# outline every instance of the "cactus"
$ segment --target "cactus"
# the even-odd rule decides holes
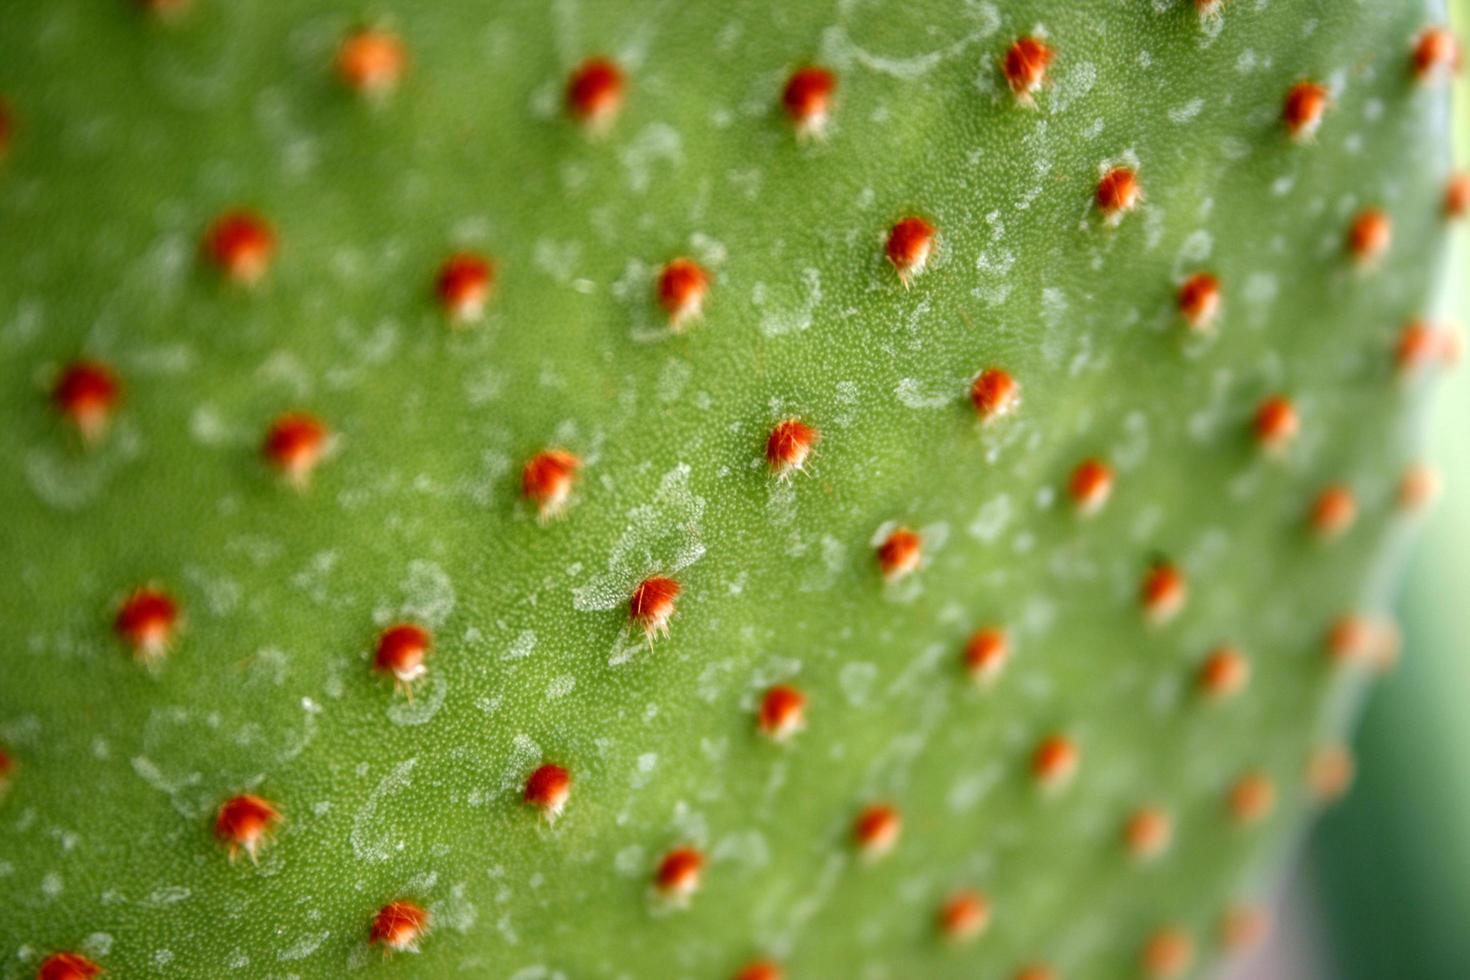
[[[0,692],[0,976],[309,976],[702,977],[1183,976],[1260,935],[1259,900],[1283,845],[1352,774],[1342,740],[1366,688],[1395,652],[1383,604],[1429,478],[1416,456],[1425,379],[1455,352],[1430,306],[1454,203],[1443,79],[1457,60],[1440,3],[1082,2],[398,3],[369,20],[331,0],[69,4],[7,2],[0,74],[0,365],[6,550],[0,616],[9,627]]]

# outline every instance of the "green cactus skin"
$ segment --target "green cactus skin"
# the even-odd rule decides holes
[[[1207,17],[1183,0],[661,3],[202,1],[168,15],[124,3],[2,1],[0,87],[14,122],[0,173],[0,507],[4,507],[0,743],[15,762],[0,809],[0,977],[31,977],[49,952],[79,950],[117,976],[726,977],[767,956],[793,977],[1006,977],[1039,962],[1067,977],[1136,977],[1160,929],[1189,938],[1198,970],[1218,953],[1221,914],[1259,891],[1312,804],[1301,775],[1314,747],[1342,738],[1372,670],[1329,663],[1323,638],[1340,613],[1380,611],[1407,535],[1394,488],[1414,454],[1423,387],[1394,368],[1400,328],[1428,310],[1446,240],[1448,90],[1410,72],[1413,38],[1446,15],[1440,2],[1229,1]],[[280,240],[271,268],[253,288],[223,281],[197,244],[217,215],[242,204],[269,218]],[[48,397],[62,366],[81,355],[112,365],[125,390],[104,434],[85,445]],[[494,257],[498,282],[482,323],[454,330],[434,300],[434,270],[462,248]],[[402,38],[408,67],[392,92],[353,92],[333,67],[342,39],[366,22]],[[150,667],[137,661],[112,628],[120,601],[153,582],[183,611],[171,648]],[[331,427],[332,450],[299,489],[261,461],[266,427],[295,408]],[[599,53],[627,71],[625,104],[600,135],[567,117],[567,73]],[[431,629],[434,648],[411,701],[370,668],[378,631],[404,619]],[[548,445],[583,460],[566,513],[543,523],[519,493],[521,464]],[[274,802],[285,818],[253,863],[213,837],[219,804],[247,790]],[[786,78],[803,63],[829,67],[839,82],[825,135],[800,139],[779,106]],[[653,298],[657,269],[684,255],[711,273],[703,315],[674,335]],[[1032,109],[1016,104],[998,65],[1017,36],[1043,33],[1056,55]],[[376,910],[401,898],[427,908],[432,926],[415,953],[386,954],[368,942]],[[649,643],[628,620],[628,597],[653,572],[682,585],[669,636]],[[883,254],[889,227],[911,214],[939,229],[929,266],[905,288]],[[762,455],[773,424],[797,416],[823,435],[803,473],[775,480]],[[1256,405],[1273,391],[1292,397],[1302,430],[1285,454],[1263,454],[1250,433]],[[701,888],[682,908],[653,893],[659,856],[684,844],[706,855]],[[1228,642],[1251,660],[1248,688],[1209,704],[1195,678],[1208,651]],[[988,623],[1008,630],[1014,656],[988,690],[963,669],[966,638]],[[1139,584],[1157,559],[1188,577],[1188,601],[1168,623],[1147,623]],[[757,731],[760,695],[775,683],[805,694],[805,728],[780,744]],[[1010,372],[1023,396],[1012,414],[982,425],[966,398],[971,379],[990,366]],[[1186,329],[1174,293],[1199,270],[1219,277],[1225,302],[1213,332]],[[1293,142],[1281,123],[1285,92],[1308,78],[1331,92],[1316,139]],[[851,822],[876,800],[902,812],[902,837],[881,860],[857,855]],[[968,888],[989,898],[989,926],[970,942],[947,942],[936,920],[945,899]],[[921,568],[885,585],[874,557],[881,529],[902,524],[923,536]],[[545,760],[569,769],[572,795],[554,825],[521,799],[526,778]],[[1129,857],[1123,827],[1146,804],[1172,816],[1173,846],[1147,864]],[[1136,167],[1143,203],[1110,227],[1093,203],[1107,165]],[[1089,519],[1072,513],[1069,474],[1091,456],[1116,472],[1111,500]],[[1370,205],[1392,220],[1393,247],[1368,268],[1347,254],[1347,227]],[[1334,541],[1310,533],[1312,500],[1335,483],[1352,488],[1358,520]],[[1271,779],[1278,805],[1250,827],[1231,818],[1230,787],[1252,772]],[[1068,786],[1038,787],[1032,752],[1059,733],[1081,754]]]

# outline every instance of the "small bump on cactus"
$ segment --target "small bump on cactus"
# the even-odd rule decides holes
[[[758,726],[761,733],[774,742],[787,742],[805,726],[806,697],[800,690],[790,685],[775,685],[767,690],[762,698],[758,714]]]
[[[1129,167],[1112,167],[1104,172],[1098,182],[1095,197],[1097,206],[1107,224],[1113,226],[1119,225],[1124,217],[1138,208],[1144,198],[1136,171]]]
[[[800,138],[819,139],[824,137],[829,123],[837,82],[836,75],[828,69],[818,66],[804,66],[793,72],[782,92],[782,106]]]
[[[1221,646],[1210,652],[1200,667],[1198,683],[1205,696],[1214,701],[1221,701],[1239,695],[1249,683],[1251,671],[1250,661],[1242,652],[1231,646]]]
[[[669,636],[669,623],[675,611],[676,602],[682,591],[682,587],[678,581],[667,576],[655,575],[642,580],[632,593],[629,602],[630,617],[635,624],[642,628],[650,643],[658,636]]]
[[[664,900],[677,907],[686,906],[701,886],[706,857],[697,849],[689,846],[681,846],[670,851],[660,860],[654,878],[654,884],[659,894]]]
[[[537,453],[525,464],[522,474],[522,495],[536,507],[539,518],[544,522],[561,516],[566,510],[581,463],[576,455],[564,449],[550,448]]]
[[[998,681],[1011,655],[1011,639],[1003,629],[989,625],[974,632],[966,644],[964,652],[964,664],[972,680],[982,688],[991,687]]]
[[[450,322],[457,326],[469,325],[482,320],[494,286],[495,268],[490,260],[478,254],[463,252],[450,256],[440,267],[435,280],[435,292]]]
[[[415,684],[426,676],[429,670],[426,661],[431,649],[432,637],[428,630],[416,623],[400,623],[389,627],[381,632],[378,638],[373,660],[373,669],[392,678],[395,691],[401,692],[411,700]]]
[[[257,863],[259,852],[270,840],[282,819],[282,815],[273,803],[257,795],[247,793],[234,796],[223,802],[217,812],[214,829],[216,838],[226,846],[231,862],[242,849],[253,863]]]
[[[682,257],[671,260],[662,270],[657,281],[657,298],[668,317],[670,329],[677,333],[702,316],[706,295],[709,290],[709,275],[701,266],[692,260]]]
[[[380,99],[387,97],[397,87],[406,67],[407,57],[401,40],[392,33],[380,29],[364,28],[352,32],[343,40],[337,56],[337,70],[344,84],[365,97]]]
[[[267,463],[279,472],[291,487],[304,491],[309,485],[313,473],[332,449],[331,433],[323,422],[308,412],[292,411],[280,416],[269,426],[262,447],[262,452]]]
[[[886,256],[897,272],[900,280],[906,288],[912,285],[913,279],[924,272],[933,251],[936,228],[922,217],[910,216],[897,221],[890,230],[885,247]]]
[[[986,422],[1001,418],[1016,410],[1020,403],[1020,389],[1013,377],[1005,369],[990,367],[981,372],[972,383],[970,397],[975,410],[981,421]]]
[[[767,441],[765,454],[768,465],[778,479],[787,479],[794,473],[803,471],[812,452],[820,439],[820,432],[798,419],[784,419],[774,427]]]
[[[584,61],[572,74],[567,84],[566,99],[568,111],[593,134],[605,133],[612,125],[623,105],[627,83],[622,69],[612,60],[599,56]]]
[[[396,899],[382,907],[373,918],[370,930],[370,938],[373,943],[381,946],[385,954],[400,953],[417,953],[421,942],[430,930],[430,920],[427,912],[415,902],[405,899]]]
[[[52,389],[52,397],[57,409],[67,421],[75,425],[85,443],[94,444],[102,439],[122,397],[122,385],[112,369],[99,361],[77,360],[66,366],[58,377]]]
[[[1194,966],[1195,948],[1193,937],[1185,930],[1173,926],[1159,929],[1149,940],[1143,951],[1141,958],[1144,975],[1154,980],[1173,980],[1186,974]]]
[[[1068,485],[1068,493],[1078,516],[1091,517],[1099,513],[1107,502],[1112,492],[1114,475],[1111,467],[1100,459],[1090,458],[1079,463],[1073,472]]]
[[[103,974],[103,968],[82,954],[69,952],[53,953],[42,961],[37,973],[37,980],[90,980]]]
[[[1160,807],[1146,806],[1134,812],[1127,821],[1123,835],[1126,848],[1131,858],[1140,863],[1152,861],[1160,857],[1169,847],[1173,834],[1173,821],[1171,815]]]
[[[1035,106],[1035,94],[1045,85],[1047,72],[1054,58],[1053,50],[1042,40],[1028,35],[1017,39],[1008,50],[1003,61],[1003,70],[1007,81],[1018,102],[1027,106]]]
[[[1179,310],[1190,330],[1198,332],[1210,331],[1220,314],[1222,305],[1221,285],[1217,277],[1207,272],[1197,272],[1189,277],[1180,287],[1177,298]]]
[[[247,286],[254,285],[264,278],[274,259],[277,245],[275,231],[268,221],[255,212],[244,209],[235,209],[222,214],[207,230],[202,246],[207,257],[228,280]]]
[[[134,658],[145,665],[154,665],[169,652],[174,642],[180,618],[178,603],[164,589],[151,585],[137,589],[119,605],[114,620],[114,631],[132,651]]]
[[[1287,92],[1282,111],[1282,119],[1290,138],[1299,143],[1311,142],[1317,135],[1330,102],[1330,93],[1326,87],[1315,82],[1303,80],[1297,83]]]
[[[855,845],[862,856],[869,861],[874,861],[890,854],[898,842],[902,829],[902,819],[900,813],[891,805],[884,803],[875,803],[864,807],[855,820],[853,831]]]
[[[963,945],[971,942],[983,935],[990,926],[991,916],[991,904],[989,898],[983,893],[970,888],[956,892],[946,899],[939,912],[939,928],[945,940],[954,945]]]
[[[571,787],[570,775],[565,768],[554,763],[544,763],[533,772],[527,780],[524,792],[525,801],[540,811],[549,823],[554,823],[564,810],[570,797]]]

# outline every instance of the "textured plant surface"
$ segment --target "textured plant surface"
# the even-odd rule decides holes
[[[1447,333],[1426,318],[1447,229],[1448,91],[1414,56],[1442,4],[1412,0],[749,2],[101,3],[0,1],[0,456],[3,460],[0,691],[0,977],[34,976],[48,955],[72,950],[119,976],[729,977],[764,960],[792,977],[1177,976],[1246,940],[1272,854],[1346,775],[1336,746],[1367,680],[1392,654],[1380,611],[1424,475],[1414,467],[1419,382],[1451,354]],[[813,116],[822,85],[781,97],[802,65],[833,73],[825,123]],[[440,277],[454,255],[486,258],[494,276],[478,318],[474,261]],[[241,793],[260,798],[253,824],[221,805]],[[593,55],[619,66],[614,72],[568,80]],[[178,617],[139,618],[140,589]],[[417,677],[412,640],[431,644]]]

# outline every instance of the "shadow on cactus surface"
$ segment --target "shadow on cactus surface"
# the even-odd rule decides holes
[[[4,527],[0,709],[0,976],[365,977],[1185,977],[1253,939],[1279,854],[1352,771],[1342,743],[1363,693],[1396,652],[1386,608],[1415,513],[1432,485],[1416,437],[1427,383],[1456,353],[1432,306],[1455,207],[1447,81],[1457,59],[1442,3],[1270,0],[801,2],[32,2],[0,1],[0,389]]]

